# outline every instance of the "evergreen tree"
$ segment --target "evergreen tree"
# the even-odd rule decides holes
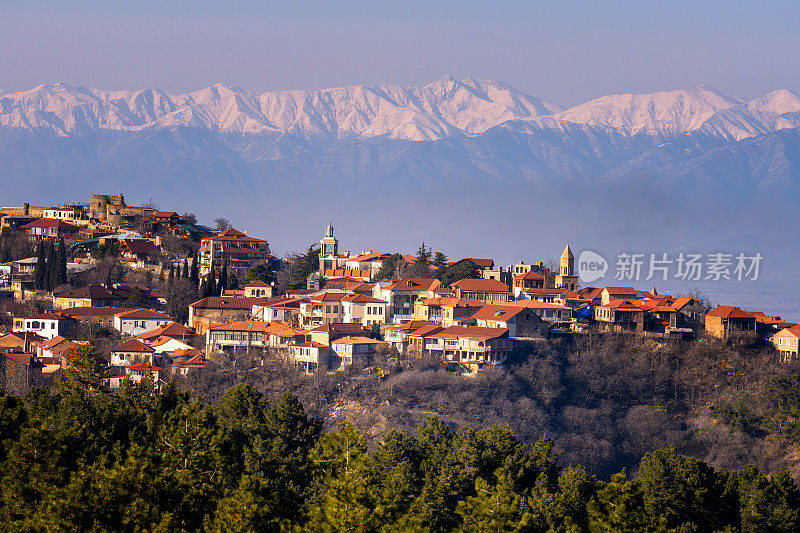
[[[51,291],[55,288],[54,284],[57,280],[57,272],[56,261],[57,261],[55,248],[52,241],[48,239],[46,251],[46,263],[44,281],[44,289],[47,291]]]
[[[159,271],[158,281],[161,285],[162,284],[165,282],[164,271],[162,267]]]
[[[45,243],[40,241],[36,265],[34,272],[34,286],[36,290],[45,290],[46,262]]]
[[[174,279],[175,276],[174,265],[171,261],[170,263],[169,268],[168,278],[170,281]]]
[[[199,294],[200,298],[206,298],[209,296],[208,287],[207,283],[205,279],[203,279],[199,290]]]
[[[189,279],[197,285],[199,282],[199,274],[198,265],[199,257],[196,255],[194,255],[191,266],[190,274]]]
[[[430,248],[426,247],[425,243],[423,241],[417,251],[416,259],[416,263],[421,266],[426,266],[430,264],[432,256],[432,252]]]
[[[436,267],[438,272],[443,272],[447,268],[447,264],[448,258],[443,252],[439,251],[435,253],[432,264]]]
[[[371,458],[366,452],[366,434],[362,434],[349,422],[344,422],[334,430],[322,436],[311,454],[311,459],[325,483],[324,488],[311,512],[310,529],[317,531],[370,531],[376,528],[375,502],[371,472]]]
[[[393,254],[382,262],[380,267],[372,279],[374,282],[386,280],[392,278],[398,265],[403,261],[402,255],[398,253]]]
[[[216,276],[216,271],[212,263],[208,278],[208,296],[218,296],[219,294],[217,289]]]
[[[175,278],[179,280],[181,279],[181,273],[182,275],[181,267],[182,266],[178,265],[175,270]]]
[[[54,268],[55,274],[55,287],[66,284],[68,280],[67,277],[67,253],[64,241],[60,238],[56,254],[56,263]]]
[[[59,385],[61,390],[67,392],[81,392],[91,395],[108,391],[104,381],[108,378],[110,369],[105,360],[91,343],[77,344],[71,349],[71,353],[68,357],[68,366]]]
[[[224,263],[222,269],[217,286],[217,292],[222,295],[227,288],[228,274],[227,263]]]
[[[188,279],[189,277],[189,273],[188,260],[184,258],[182,266],[182,278],[184,279]]]
[[[227,278],[226,287],[231,290],[239,289],[239,283],[238,279],[233,271],[228,273]]]
[[[472,279],[480,277],[479,269],[472,261],[465,260],[444,270],[439,272],[439,278],[442,283],[446,285],[450,285],[462,279]]]

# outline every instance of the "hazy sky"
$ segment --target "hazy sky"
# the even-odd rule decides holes
[[[43,82],[54,81],[112,89],[136,89],[151,86],[174,92],[195,90],[220,81],[258,90],[329,87],[351,84],[425,84],[445,74],[504,80],[524,91],[561,104],[575,104],[603,94],[681,88],[708,82],[733,96],[752,97],[780,88],[800,89],[800,5],[798,1],[745,2],[731,1],[556,1],[552,2],[371,0],[357,3],[343,0],[269,2],[265,1],[71,0],[0,0],[0,90],[25,90]]]

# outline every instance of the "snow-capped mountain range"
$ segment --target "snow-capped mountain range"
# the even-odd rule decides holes
[[[105,91],[65,85],[60,83],[44,85],[23,92],[0,94],[0,127],[46,130],[65,136],[97,129],[134,131],[152,128],[200,127],[219,132],[244,134],[289,133],[302,136],[377,137],[422,141],[439,139],[455,134],[476,134],[509,120],[534,118],[560,111],[559,107],[523,93],[504,83],[469,79],[460,81],[446,77],[423,87],[375,86],[356,86],[313,91],[281,91],[256,93],[233,86],[219,84],[187,94],[173,95],[154,89],[135,91]]]
[[[258,93],[222,84],[176,96],[153,88],[137,91],[106,91],[53,83],[22,92],[0,93],[0,127],[49,132],[61,136],[81,135],[95,130],[136,131],[190,127],[228,134],[253,135],[293,135],[303,138],[383,138],[413,141],[432,141],[459,135],[476,135],[509,121],[526,121],[537,127],[560,129],[576,124],[613,129],[624,134],[674,135],[694,132],[739,140],[779,130],[800,127],[800,96],[789,90],[779,90],[750,101],[735,99],[705,84],[689,89],[642,94],[610,95],[567,109],[524,93],[503,82],[468,79],[460,80],[447,76],[422,87],[381,86],[357,86],[311,91],[301,90]]]

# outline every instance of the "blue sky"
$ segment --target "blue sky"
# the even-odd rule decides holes
[[[194,90],[220,81],[258,90],[327,87],[351,84],[423,84],[446,74],[505,80],[528,93],[570,106],[603,94],[679,88],[709,83],[734,96],[753,97],[781,87],[800,91],[800,34],[794,26],[800,18],[800,2],[652,2],[648,1],[590,2],[494,2],[366,1],[223,2],[195,1],[29,0],[25,2],[0,0],[0,90],[24,90],[43,82],[56,81],[112,89],[135,89],[152,86],[175,92]]]

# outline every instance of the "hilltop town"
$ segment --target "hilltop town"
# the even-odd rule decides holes
[[[232,227],[227,219],[219,218],[210,226],[198,224],[195,215],[127,205],[123,195],[92,195],[88,204],[0,207],[0,307],[1,388],[22,392],[38,384],[52,382],[69,366],[76,347],[90,343],[101,351],[108,368],[107,384],[113,391],[125,382],[152,378],[155,387],[191,373],[202,372],[208,362],[224,356],[246,354],[250,365],[263,365],[266,360],[281,360],[305,376],[348,370],[385,374],[394,365],[425,358],[442,369],[469,376],[508,363],[512,355],[553,339],[591,334],[640,336],[664,343],[711,337],[727,339],[735,335],[752,335],[774,344],[777,363],[797,361],[800,326],[763,313],[727,306],[712,307],[700,296],[659,294],[655,287],[580,287],[573,252],[567,244],[555,265],[540,261],[499,266],[490,258],[470,257],[453,260],[421,244],[415,254],[343,251],[330,223],[319,241],[302,253],[279,259],[271,254],[268,241]]]

